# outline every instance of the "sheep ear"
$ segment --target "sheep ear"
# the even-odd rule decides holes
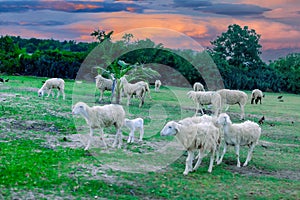
[[[176,132],[176,134],[180,131],[179,124],[176,124],[175,123],[174,128]]]
[[[225,126],[227,123],[228,117],[227,116],[223,118],[225,119],[224,124]]]

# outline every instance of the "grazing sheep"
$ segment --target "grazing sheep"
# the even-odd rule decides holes
[[[263,117],[259,119],[258,123],[261,125],[264,123],[265,117],[263,115]]]
[[[142,118],[138,118],[130,120],[126,118],[125,119],[124,125],[130,129],[130,133],[128,138],[127,143],[133,143],[134,141],[134,134],[135,130],[139,129],[140,130],[140,134],[139,141],[142,141],[144,133],[144,120]]]
[[[251,104],[253,104],[255,99],[255,104],[258,104],[256,103],[260,102],[260,104],[262,104],[261,101],[262,98],[266,96],[262,93],[262,91],[258,89],[254,89],[252,92],[251,97]]]
[[[115,147],[117,143],[119,137],[119,141],[118,148],[121,148],[122,141],[122,137],[121,128],[123,126],[125,117],[125,112],[122,106],[120,105],[112,104],[101,106],[96,106],[90,107],[86,104],[82,102],[79,102],[74,105],[72,110],[72,114],[78,115],[80,114],[86,121],[90,128],[90,133],[88,143],[86,147],[85,146],[85,150],[89,149],[90,144],[93,134],[95,128],[99,128],[100,130],[101,138],[104,144],[105,148],[107,148],[106,141],[105,143],[103,129],[104,127],[108,127],[114,125],[117,131],[113,145],[113,147]]]
[[[205,152],[209,152],[211,154],[210,158],[210,162],[208,172],[211,172],[213,165],[215,152],[217,148],[219,141],[219,129],[211,123],[203,123],[186,125],[173,121],[169,121],[164,127],[161,132],[161,136],[169,136],[174,135],[188,152],[188,156],[186,160],[186,165],[185,170],[182,174],[187,175],[189,172],[197,169],[201,163],[202,159],[206,156]],[[199,149],[199,153],[197,162],[193,169],[192,164],[194,157],[194,151]]]
[[[193,91],[189,91],[187,94],[188,98],[190,98],[193,100],[196,105],[196,111],[195,115],[196,115],[200,107],[200,109],[203,116],[204,114],[202,107],[204,105],[208,105],[212,104],[213,107],[215,112],[215,116],[217,116],[219,113],[221,106],[221,97],[218,93],[211,91],[206,92],[198,91],[197,92]],[[201,104],[201,108],[200,106]]]
[[[64,91],[65,83],[63,79],[59,78],[52,78],[47,80],[46,80],[43,85],[38,91],[38,96],[40,97],[44,95],[45,91],[48,91],[48,96],[46,97],[49,97],[52,91],[52,89],[58,89],[57,98],[60,96],[60,92],[61,92],[63,96],[63,100],[65,100],[65,95]],[[51,95],[54,96],[54,94]]]
[[[158,92],[162,84],[160,80],[156,80],[155,83],[155,92]]]
[[[230,105],[238,104],[239,105],[241,110],[241,114],[240,119],[242,120],[245,118],[244,107],[246,105],[248,97],[246,93],[242,91],[236,90],[223,89],[216,91],[221,95],[221,99],[222,109],[223,109],[225,104]]]
[[[6,80],[2,78],[0,78],[0,82],[5,83],[3,82],[8,82],[9,80],[10,79],[6,79]]]
[[[229,116],[225,113],[223,113],[218,116],[217,123],[218,123],[223,127],[224,133],[224,141],[225,139],[224,149],[222,154],[220,158],[217,162],[217,165],[221,163],[225,153],[228,145],[231,145],[235,147],[235,151],[237,156],[237,167],[240,167],[239,152],[240,146],[249,146],[249,150],[248,153],[247,158],[243,166],[246,166],[251,159],[252,155],[252,153],[256,144],[257,144],[261,134],[261,129],[258,124],[250,121],[242,122],[244,123],[234,124],[232,123]]]
[[[199,82],[195,82],[193,86],[193,90],[196,91],[205,91],[204,86]]]
[[[139,107],[140,107],[144,104],[144,100],[146,92],[148,91],[150,96],[150,91],[149,87],[147,83],[143,81],[140,81],[134,84],[128,83],[128,82],[125,77],[123,77],[120,79],[122,86],[123,84],[123,91],[125,96],[127,96],[127,106],[129,106],[131,97],[134,95],[136,95],[136,97],[140,99],[140,102]]]
[[[105,90],[114,92],[112,91],[113,89],[113,85],[114,87],[113,81],[111,79],[107,79],[101,76],[102,75],[97,75],[95,78],[96,82],[96,86],[100,91],[99,103],[100,102],[101,102],[103,98],[103,94]]]

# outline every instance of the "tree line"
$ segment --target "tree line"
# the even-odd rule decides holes
[[[211,41],[212,47],[203,52],[196,52],[192,50],[177,50],[165,48],[162,44],[157,44],[149,39],[139,40],[133,40],[134,36],[131,34],[125,34],[121,40],[112,42],[110,38],[113,33],[113,30],[107,34],[103,31],[94,31],[91,35],[95,37],[98,41],[89,43],[70,41],[61,41],[50,39],[46,40],[33,38],[27,39],[11,36],[0,36],[0,73],[41,76],[46,77],[58,77],[71,79],[75,79],[79,70],[83,63],[91,68],[95,69],[93,73],[100,73],[105,74],[114,64],[118,60],[122,60],[133,65],[137,63],[143,65],[151,64],[151,68],[159,72],[162,80],[168,80],[176,85],[176,80],[179,73],[185,77],[190,84],[199,81],[205,83],[204,78],[194,66],[198,63],[191,63],[186,58],[196,58],[202,61],[202,65],[213,66],[208,57],[212,58],[223,79],[224,86],[231,89],[250,90],[258,88],[264,91],[273,91],[277,92],[282,91],[294,93],[300,93],[300,53],[294,53],[278,59],[267,64],[261,60],[260,56],[262,47],[259,43],[260,37],[253,29],[249,29],[247,26],[241,27],[236,24],[228,26],[228,30],[220,35],[213,41]],[[93,57],[90,56],[97,47],[99,52],[104,52]],[[170,66],[174,71],[166,73],[164,66]],[[108,70],[101,71],[104,67]],[[210,69],[205,68],[206,71]]]

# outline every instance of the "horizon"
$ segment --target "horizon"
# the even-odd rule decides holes
[[[216,0],[212,1],[200,0],[182,1],[184,0],[167,0],[163,2],[159,2],[152,0],[147,1],[137,0],[130,1],[126,0],[92,1],[87,0],[81,1],[52,1],[43,0],[39,1],[1,1],[0,8],[0,35],[4,35],[19,36],[23,38],[53,39],[61,41],[68,40],[72,40],[78,42],[92,42],[96,40],[90,35],[95,29],[109,31],[114,30],[113,37],[122,33],[131,33],[130,30],[142,29],[151,27],[156,28],[165,28],[189,37],[200,44],[203,47],[210,47],[210,41],[215,40],[218,36],[227,31],[228,26],[232,24],[237,24],[242,27],[247,26],[251,29],[255,30],[257,34],[261,35],[260,42],[262,46],[262,59],[266,61],[285,56],[286,54],[300,52],[300,28],[298,20],[300,16],[300,3],[295,0],[278,0],[270,2],[261,2],[258,0],[236,0],[232,1]],[[136,39],[143,39],[148,38],[152,40],[156,43],[162,43],[166,42],[171,49],[170,34],[152,32],[146,33],[144,32],[140,34],[133,34]],[[178,42],[172,38],[173,46],[178,46]],[[190,44],[182,44],[182,48],[188,49]]]

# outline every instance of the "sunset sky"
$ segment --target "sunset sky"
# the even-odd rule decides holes
[[[135,38],[139,39],[156,37],[157,41],[163,43],[173,36],[168,31],[164,32],[160,30],[159,35],[154,31],[150,32],[141,31],[140,33],[131,30],[152,27],[169,29],[180,34],[188,36],[195,40],[201,45],[205,47],[209,46],[210,42],[223,32],[225,32],[230,24],[238,24],[241,26],[247,26],[251,29],[255,29],[257,33],[261,35],[260,43],[263,47],[263,52],[266,59],[272,59],[281,54],[285,54],[289,52],[300,52],[300,0],[270,0],[266,1],[256,0],[181,0],[138,0],[128,1],[124,0],[108,1],[101,0],[63,1],[51,1],[47,0],[35,1],[0,1],[0,35],[13,35],[28,38],[34,37],[39,38],[51,38],[60,40],[93,41],[90,33],[97,28],[108,31],[113,30],[115,36],[125,33],[135,32]],[[180,46],[181,40],[172,40],[177,43],[174,47]],[[182,43],[183,48],[188,48],[189,45]]]

